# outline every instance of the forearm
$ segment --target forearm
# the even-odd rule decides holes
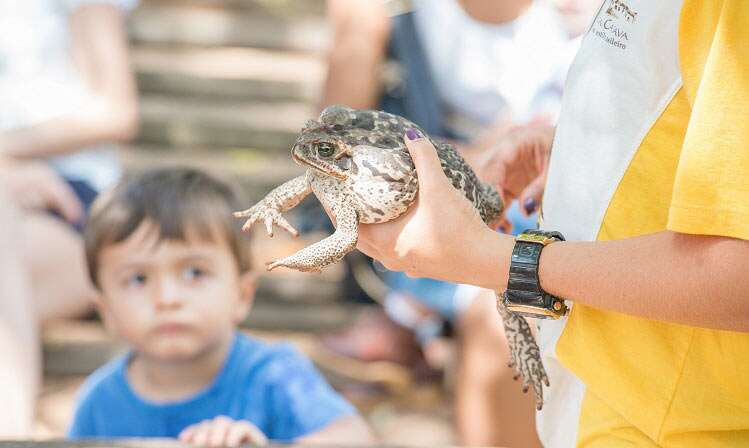
[[[328,19],[333,29],[333,40],[328,56],[328,69],[321,100],[321,109],[331,104],[345,104],[356,109],[370,109],[376,107],[381,88],[380,66],[383,62],[390,31],[390,22],[382,6],[376,2],[344,0],[328,0]]]
[[[73,114],[64,116],[29,127],[0,133],[0,149],[6,154],[12,157],[21,159],[40,158],[72,152],[98,144],[109,142],[122,142],[131,139],[137,131],[137,119],[134,111],[127,113],[105,114],[93,114],[89,116],[81,114]]]
[[[669,232],[661,232],[656,234],[607,242],[572,242],[556,243],[546,247],[541,256],[539,272],[542,287],[550,293],[590,306],[651,319],[711,328],[749,332],[749,262],[749,242],[729,238],[688,235]]]
[[[71,54],[88,97],[70,113],[28,127],[0,133],[0,151],[15,158],[37,158],[77,151],[100,143],[125,141],[135,136],[138,126],[138,105],[136,87],[130,64],[124,14],[117,6],[105,4],[86,4],[75,9],[69,18]]]
[[[0,376],[0,388],[4,393],[5,411],[0,411],[0,438],[21,438],[30,436],[33,420],[35,395],[38,391],[37,376],[39,372],[38,334],[32,298],[31,283],[29,272],[20,253],[20,230],[19,225],[23,218],[21,211],[15,207],[9,193],[0,186],[0,262],[0,285],[2,285],[3,299],[0,303],[0,364],[8,372]]]

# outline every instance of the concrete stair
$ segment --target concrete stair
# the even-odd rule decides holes
[[[129,22],[133,59],[141,96],[141,132],[137,143],[182,148],[248,148],[268,151],[287,150],[306,120],[316,115],[316,104],[324,74],[323,52],[328,43],[328,28],[324,19],[324,0],[144,0],[134,12]]]
[[[135,12],[129,28],[132,40],[137,44],[148,43],[206,46],[240,46],[288,50],[323,51],[327,46],[329,39],[324,17],[324,0],[253,0],[241,1],[145,0]]]
[[[141,94],[147,97],[153,94],[211,100],[260,101],[274,102],[279,101],[311,104],[317,99],[325,70],[322,58],[314,53],[283,51],[242,47],[212,47],[139,45],[132,50],[133,63],[136,70]]]

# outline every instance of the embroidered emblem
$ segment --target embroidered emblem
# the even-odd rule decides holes
[[[634,22],[637,16],[637,12],[633,11],[623,0],[612,0],[609,6],[606,11],[606,14],[617,19],[621,17],[618,14],[624,17],[627,22]]]
[[[630,36],[633,31],[632,27],[637,18],[638,13],[631,8],[624,0],[607,0],[608,4],[596,18],[590,32],[611,46],[622,50],[626,50]]]

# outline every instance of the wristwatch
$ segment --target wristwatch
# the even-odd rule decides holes
[[[565,315],[569,311],[563,299],[552,295],[542,290],[538,275],[539,259],[543,248],[547,245],[557,241],[564,241],[564,238],[560,232],[541,231],[531,229],[517,235],[511,258],[508,285],[503,297],[503,303],[508,310],[523,315],[536,318],[548,318],[557,319]]]

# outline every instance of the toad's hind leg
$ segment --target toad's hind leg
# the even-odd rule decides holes
[[[510,349],[511,357],[509,366],[516,369],[523,382],[523,392],[527,391],[529,383],[533,388],[536,399],[536,408],[541,411],[543,404],[543,385],[549,386],[549,381],[541,359],[540,350],[534,338],[528,323],[523,317],[508,310],[504,305],[501,295],[496,293],[497,309],[502,319],[506,338]]]
[[[358,236],[358,215],[352,207],[341,206],[334,209],[337,226],[336,231],[330,236],[305,248],[290,256],[269,264],[268,271],[281,266],[305,272],[316,272],[338,261],[356,247]]]

